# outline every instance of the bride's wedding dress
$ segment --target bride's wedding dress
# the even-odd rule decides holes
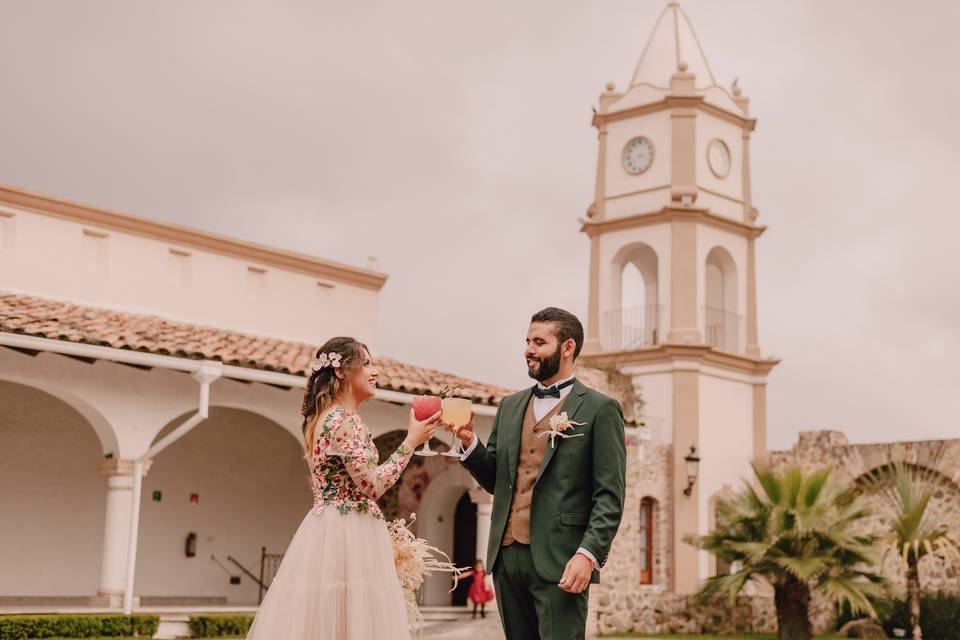
[[[395,483],[410,460],[413,452],[402,446],[382,465],[377,465],[378,453],[369,430],[357,413],[336,406],[316,427],[316,442],[310,462],[314,495],[314,506],[304,519],[293,538],[247,636],[248,640],[409,640],[410,634],[404,598],[396,573],[392,548],[383,515],[375,501]]]

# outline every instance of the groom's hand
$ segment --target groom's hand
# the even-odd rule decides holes
[[[568,561],[558,586],[563,590],[572,593],[580,593],[584,591],[589,584],[593,569],[593,562],[581,553],[577,553]]]
[[[459,427],[455,427],[444,423],[444,429],[446,430],[455,432],[456,437],[458,437],[464,447],[468,447],[472,443],[474,424],[473,426],[474,416],[473,411],[471,411],[469,420],[466,425]]]

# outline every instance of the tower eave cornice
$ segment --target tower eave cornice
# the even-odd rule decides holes
[[[591,220],[583,221],[581,231],[592,237],[607,232],[626,229],[643,227],[675,220],[687,220],[697,222],[752,238],[756,238],[763,234],[767,227],[762,225],[753,225],[713,213],[710,209],[679,206],[667,206],[658,211],[595,221]]]
[[[664,110],[683,108],[697,109],[710,114],[739,126],[747,131],[755,130],[757,119],[746,117],[727,111],[707,102],[703,96],[672,96],[668,95],[662,100],[655,102],[623,109],[606,112],[598,112],[593,115],[592,124],[595,128],[614,122]]]
[[[713,366],[735,372],[755,376],[766,376],[781,361],[777,359],[766,359],[722,351],[709,345],[663,344],[642,349],[588,354],[580,356],[586,364],[599,367],[619,367],[635,365],[661,364],[680,360],[693,361],[703,365]]]

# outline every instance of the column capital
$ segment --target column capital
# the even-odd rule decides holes
[[[100,475],[109,477],[118,476],[133,476],[135,461],[130,459],[105,458],[97,461],[97,467]],[[143,463],[143,474],[146,475],[152,463],[152,459]]]

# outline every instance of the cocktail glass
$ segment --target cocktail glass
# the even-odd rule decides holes
[[[460,457],[464,452],[462,444],[457,434],[461,428],[467,425],[470,421],[472,404],[469,399],[457,398],[444,398],[442,401],[442,408],[441,421],[445,424],[451,426],[454,434],[453,440],[454,440],[452,449],[441,454],[450,457]]]

